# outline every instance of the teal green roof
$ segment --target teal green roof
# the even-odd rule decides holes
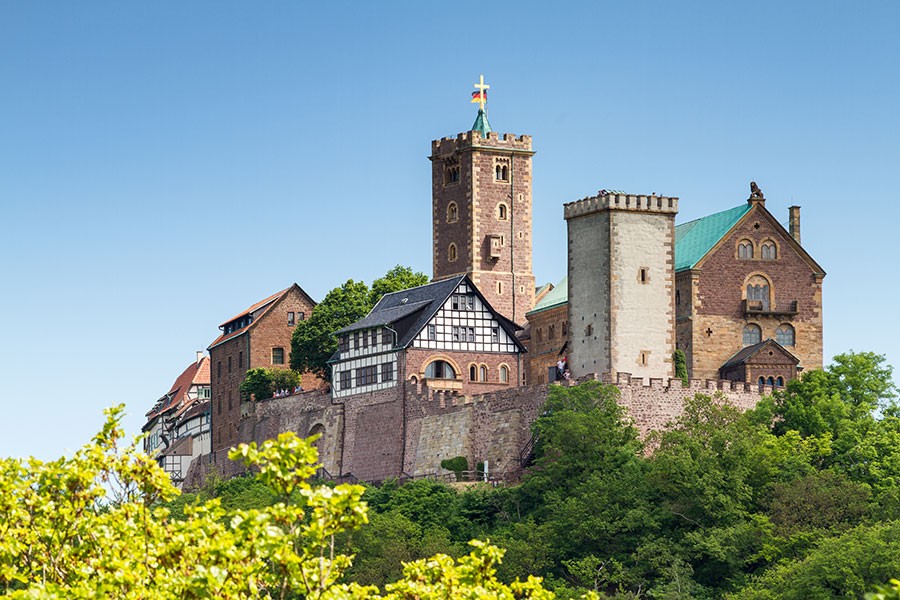
[[[526,314],[531,314],[552,308],[566,303],[568,299],[568,294],[567,277],[565,277],[530,311]]]
[[[676,226],[675,231],[675,272],[693,268],[731,229],[751,208],[751,204],[747,203],[740,206]]]
[[[471,130],[481,133],[482,138],[487,138],[487,134],[491,132],[492,130],[488,120],[487,116],[483,110],[479,108],[478,114]]]

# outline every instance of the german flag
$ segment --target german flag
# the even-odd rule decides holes
[[[482,94],[485,101],[487,101],[487,89],[482,91],[476,91],[472,92],[472,96],[471,103],[480,103],[482,98]]]

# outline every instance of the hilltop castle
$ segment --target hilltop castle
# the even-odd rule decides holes
[[[261,441],[286,430],[321,435],[317,444],[327,474],[370,480],[438,473],[442,459],[465,455],[471,465],[486,461],[496,473],[516,468],[530,439],[530,426],[542,408],[549,384],[595,378],[619,385],[622,402],[643,432],[663,426],[679,413],[685,399],[698,391],[721,391],[740,407],[753,407],[760,393],[785,384],[802,370],[822,366],[822,283],[825,273],[800,244],[799,206],[790,207],[786,228],[768,211],[762,191],[753,183],[746,203],[676,227],[679,198],[605,191],[563,206],[568,233],[567,271],[560,284],[536,287],[532,267],[532,138],[493,132],[482,105],[471,131],[432,142],[433,282],[427,285],[386,295],[366,317],[336,333],[340,346],[332,361],[332,386],[257,402],[242,401],[236,391],[244,373],[252,367],[288,365],[285,354],[295,324],[314,309],[314,303],[297,285],[255,304],[224,324],[221,336],[209,347],[211,451],[177,476],[191,484],[211,467],[227,475],[239,468],[226,459],[227,449],[239,441]],[[682,350],[691,382],[686,388],[674,377],[673,352]]]

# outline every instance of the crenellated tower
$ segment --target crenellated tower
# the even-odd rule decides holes
[[[627,373],[646,378],[668,378],[674,375],[672,356],[675,341],[674,286],[674,220],[678,207],[678,198],[652,195],[642,196],[602,191],[597,196],[565,204],[564,211],[568,232],[568,311],[570,344],[568,362],[574,378],[593,373]]]
[[[532,144],[530,136],[500,135],[492,131],[482,108],[471,131],[432,142],[433,206],[433,279],[437,280],[466,273],[495,309],[514,322],[524,324],[526,312],[532,308],[535,282],[532,267]]]

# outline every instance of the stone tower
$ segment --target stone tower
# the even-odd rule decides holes
[[[525,322],[525,313],[532,308],[534,293],[534,276],[532,270],[532,149],[531,136],[499,135],[491,130],[483,111],[479,111],[473,130],[457,136],[433,141],[431,157],[433,180],[433,279],[437,280],[466,273],[496,310],[519,325]]]
[[[668,378],[674,375],[672,360],[675,338],[674,291],[674,220],[679,199],[653,195],[641,196],[602,191],[600,195],[566,204],[564,210],[568,233],[568,311],[570,343],[568,362],[573,378],[592,373],[627,373],[644,378]]]

